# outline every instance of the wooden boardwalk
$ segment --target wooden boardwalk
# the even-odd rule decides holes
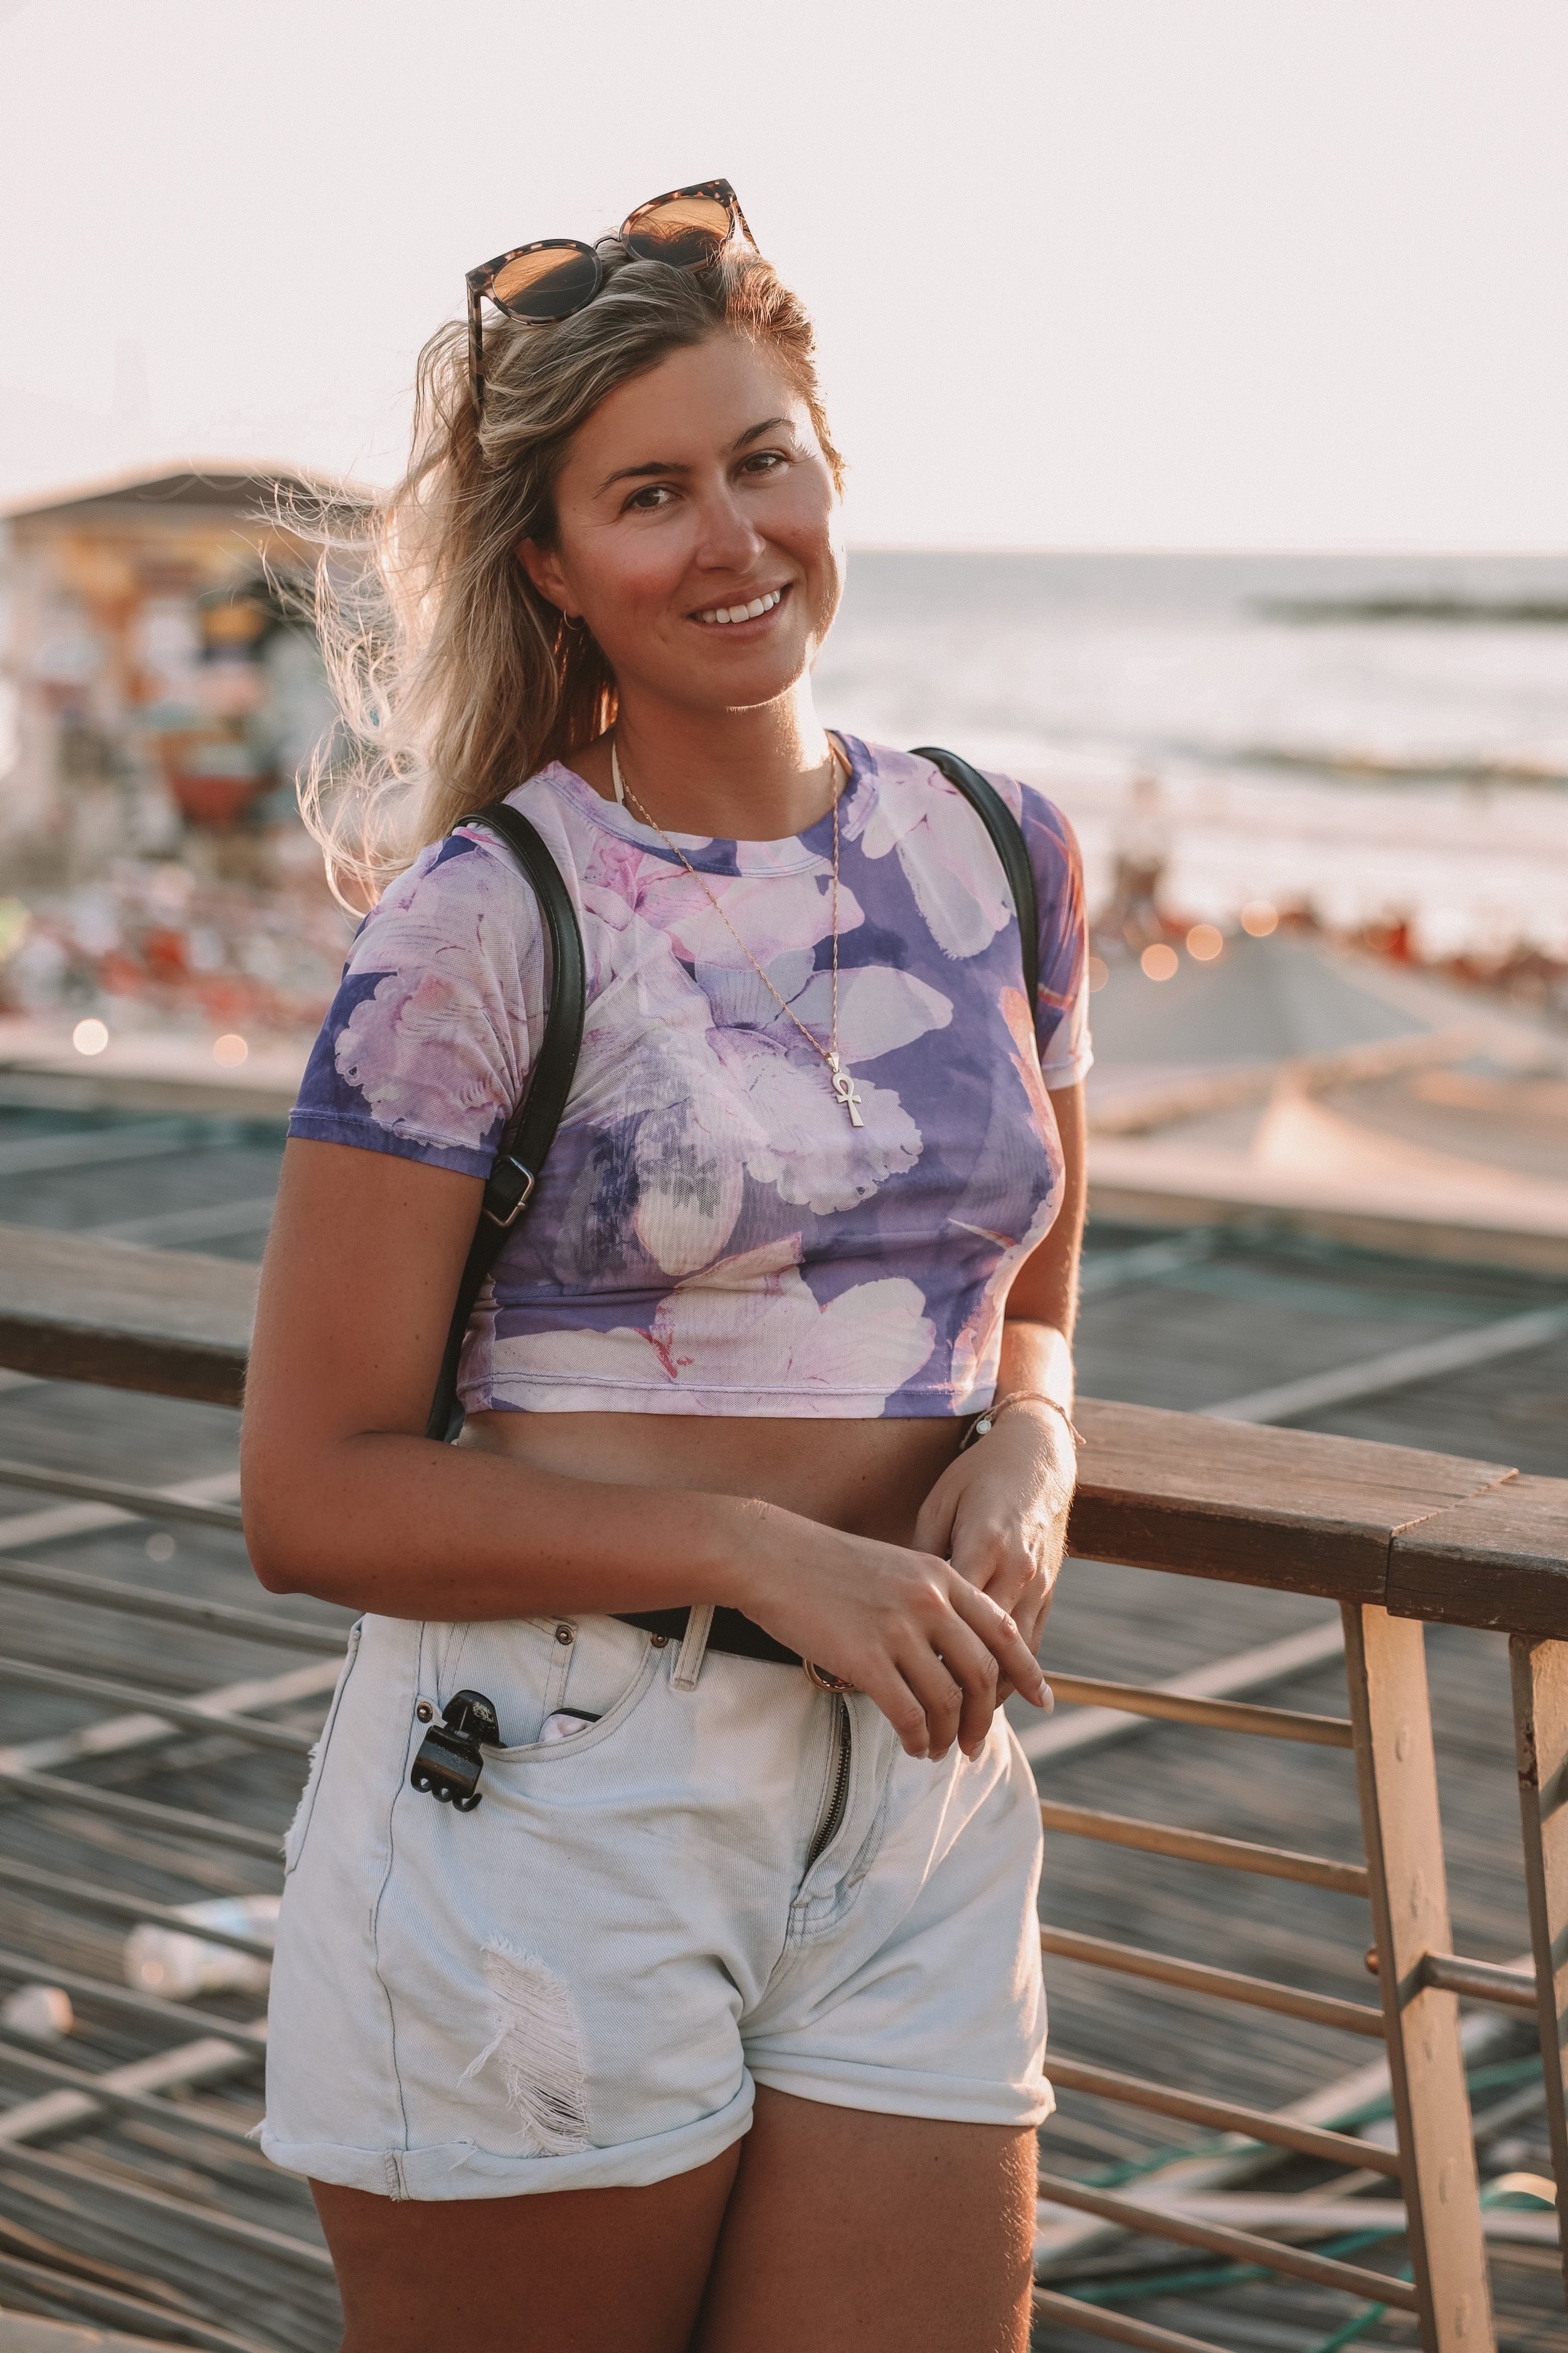
[[[79,1996],[75,2032],[46,2046],[0,2026],[0,2303],[180,2343],[324,2353],[336,2343],[335,2301],[307,2196],[237,2137],[259,2115],[259,2079],[243,2040],[230,2069],[166,2095],[178,2121],[153,2109],[66,2119],[7,2147],[7,2117],[63,2085],[46,2069],[130,2064],[258,2016],[257,1994],[214,1991],[187,2026]],[[1151,1270],[1145,1231],[1096,1230],[1079,1356],[1086,1392],[1192,1411],[1448,1335],[1478,1333],[1568,1293],[1528,1276],[1372,1258],[1322,1246],[1226,1240]],[[88,1118],[0,1101],[0,1222],[90,1230],[254,1260],[279,1160],[276,1131],[230,1119],[157,1138],[155,1115]],[[1053,1832],[1041,1910],[1047,1923],[1369,2002],[1365,1906],[1356,1898],[1126,1853]],[[0,1998],[22,1982],[121,1981],[128,1920],[97,1915],[68,1899],[70,1881],[122,1890],[132,1906],[275,1893],[279,1870],[266,1855],[191,1844],[100,1810],[12,1794],[0,1809]],[[1351,1759],[1339,1752],[1142,1723],[1108,1746],[1041,1763],[1048,1797],[1359,1860],[1362,1838]],[[1052,1959],[1053,2037],[1075,2056],[1272,2108],[1331,2085],[1379,2055],[1380,2045]],[[1506,1963],[1527,1947],[1503,1641],[1441,1626],[1427,1633],[1457,1950]],[[1330,1603],[1076,1560],[1067,1569],[1044,1653],[1058,1671],[1150,1683],[1334,1618]],[[0,1375],[0,1458],[155,1485],[224,1481],[236,1463],[236,1416],[217,1407]],[[1301,1424],[1568,1475],[1568,1333],[1542,1345],[1306,1416]],[[1334,2291],[1228,2277],[1215,2260],[1146,2241],[1105,2246],[1075,2261],[1069,2283],[1150,2320],[1251,2353],[1321,2348],[1356,2310]],[[0,1584],[0,1654],[192,1696],[310,1665],[306,1652],[143,1621]],[[23,1558],[230,1603],[258,1600],[237,1535],[216,1528],[122,1519],[0,1482],[0,1559]],[[85,1786],[281,1833],[302,1775],[301,1759],[216,1732],[186,1731],[66,1765]],[[1488,2012],[1472,2087],[1487,2175],[1549,2172],[1531,2022]],[[1126,2179],[1170,2147],[1212,2145],[1213,2135],[1070,2091],[1042,2138],[1047,2166],[1085,2179]],[[1540,2244],[1494,2245],[1500,2340],[1513,2353],[1567,2345],[1556,2252]],[[104,1701],[0,1681],[0,1741],[14,1754],[116,1713]],[[1330,1662],[1269,1695],[1300,1709],[1343,1713],[1344,1675]],[[1323,2164],[1291,2158],[1247,2186],[1270,2195],[1307,2193],[1329,2178]],[[270,1721],[313,1732],[323,1713],[321,1697],[272,1709]],[[1413,2327],[1392,2313],[1356,2341],[1408,2346]],[[291,1600],[287,1614],[331,1626],[342,1613]],[[1079,2353],[1091,2340],[1053,2333],[1040,2340]],[[1396,2267],[1397,2242],[1357,2258]]]

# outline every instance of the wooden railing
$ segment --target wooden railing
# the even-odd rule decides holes
[[[1047,1953],[1382,2042],[1398,2144],[1392,2149],[1298,2107],[1275,2113],[1052,2055],[1058,2084],[1240,2138],[1135,2188],[1103,2189],[1051,2173],[1041,2178],[1047,2211],[1082,2217],[1082,2241],[1130,2231],[1348,2293],[1415,2317],[1428,2353],[1483,2353],[1495,2340],[1459,2015],[1460,1999],[1535,2015],[1545,2067],[1548,2124],[1557,2180],[1568,2184],[1564,2080],[1568,1978],[1568,1482],[1519,1476],[1507,1465],[1087,1399],[1078,1409],[1086,1440],[1071,1534],[1076,1556],[1333,1599],[1342,1609],[1349,1704],[1342,1718],[1072,1676],[1055,1677],[1059,1697],[1078,1704],[1354,1753],[1365,1860],[1350,1862],[1046,1799],[1041,1813],[1054,1833],[1347,1893],[1368,1902],[1377,2002],[1356,2002],[1061,1928],[1042,1932]],[[255,1271],[234,1263],[0,1227],[0,1366],[232,1406],[241,1395]],[[1531,1957],[1514,1969],[1453,1954],[1424,1650],[1424,1620],[1509,1634]],[[1223,2187],[1258,2145],[1304,2154],[1398,2184],[1410,2259],[1408,2281],[1235,2224],[1196,2192]],[[0,1581],[320,1650],[322,1633],[264,1605],[247,1610],[120,1587],[60,1568],[5,1560]],[[1040,2287],[1039,2313],[1055,2323],[1159,2353],[1198,2344],[1107,2306]],[[139,1688],[102,1685],[104,1702],[274,1740],[292,1735],[201,1700],[184,1707]],[[170,1498],[111,1482],[37,1472],[30,1482],[52,1493],[167,1517]],[[256,1833],[101,1791],[107,1809],[218,1842],[253,1843]],[[186,1500],[186,1515],[230,1526],[231,1508]],[[38,1668],[39,1675],[87,1695],[88,1680]]]

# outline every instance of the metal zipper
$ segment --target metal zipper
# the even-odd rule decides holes
[[[834,1694],[835,1719],[835,1759],[825,1808],[804,1867],[807,1873],[835,1839],[842,1826],[847,1805],[851,1763],[851,1727],[848,1709],[843,1695]]]

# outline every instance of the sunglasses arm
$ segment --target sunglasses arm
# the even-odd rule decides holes
[[[469,359],[470,377],[476,413],[483,414],[485,386],[482,362],[482,325],[479,293],[470,285],[468,289]]]

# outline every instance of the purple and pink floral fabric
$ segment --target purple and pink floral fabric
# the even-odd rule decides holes
[[[1030,1022],[1015,916],[999,862],[977,816],[928,762],[845,738],[853,770],[841,804],[839,1051],[858,1087],[864,1125],[853,1126],[821,1062],[780,1009],[701,890],[655,834],[557,764],[510,796],[548,842],[579,908],[587,957],[589,1010],[566,1114],[528,1213],[510,1236],[471,1321],[458,1386],[466,1410],[593,1410],[840,1418],[960,1416],[990,1401],[1011,1279],[1049,1228],[1059,1202],[1062,1157],[1048,1095],[1088,1070],[1085,926],[1079,857],[1068,824],[1045,797],[1002,776],[991,778],[1022,821],[1037,882],[1041,986]],[[386,1152],[484,1177],[542,1030],[546,959],[534,900],[507,851],[477,826],[426,849],[363,922],[307,1070],[290,1134]],[[831,818],[798,837],[766,843],[680,838],[681,846],[786,1003],[826,1045],[831,1020]]]

